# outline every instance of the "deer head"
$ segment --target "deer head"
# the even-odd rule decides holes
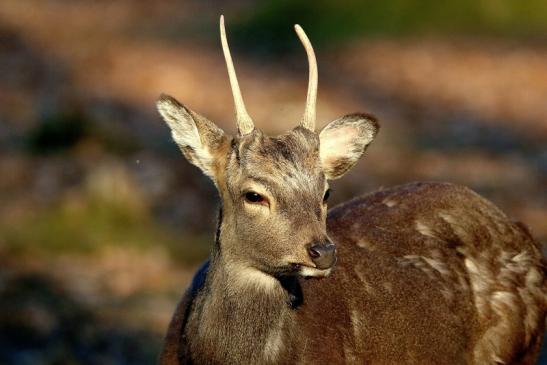
[[[300,26],[296,25],[295,29],[307,53],[309,64],[309,82],[305,112],[299,125],[285,134],[274,137],[268,136],[256,128],[245,107],[236,76],[226,37],[223,16],[220,21],[221,40],[234,100],[238,132],[237,136],[229,136],[212,122],[183,105],[170,96],[162,95],[157,104],[158,110],[171,129],[173,138],[188,161],[198,167],[213,180],[219,192],[222,203],[222,221],[220,227],[219,251],[225,262],[260,271],[273,276],[291,274],[298,274],[306,276],[327,276],[336,260],[334,244],[329,240],[326,230],[327,201],[329,194],[328,180],[339,178],[355,165],[380,128],[373,117],[358,113],[345,116],[330,123],[319,133],[315,133],[315,115],[317,92],[317,65],[313,49],[308,38]]]

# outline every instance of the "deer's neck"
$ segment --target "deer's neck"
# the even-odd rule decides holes
[[[294,307],[298,304],[299,286],[297,278],[288,278],[278,279],[256,270],[228,262],[217,252],[211,262],[204,290],[196,297],[192,311],[189,316],[186,332],[189,348],[195,360],[201,360],[205,363],[209,362],[232,363],[277,363],[289,351],[292,340],[292,332],[291,325],[294,321]]]

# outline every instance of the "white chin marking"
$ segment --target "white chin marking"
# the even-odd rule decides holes
[[[325,277],[329,276],[332,270],[332,268],[327,269],[323,270],[304,266],[300,270],[300,275],[306,277]]]

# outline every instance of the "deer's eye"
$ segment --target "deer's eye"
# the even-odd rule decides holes
[[[327,189],[327,190],[324,195],[323,200],[324,203],[326,203],[330,196],[331,189]]]
[[[259,203],[263,203],[265,202],[265,198],[259,194],[251,191],[252,192],[249,192],[245,193],[244,197],[247,202],[255,204]]]

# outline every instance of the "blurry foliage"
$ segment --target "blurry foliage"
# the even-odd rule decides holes
[[[161,226],[143,209],[128,201],[107,200],[93,194],[81,195],[69,196],[51,208],[34,212],[16,224],[7,226],[0,224],[0,242],[3,242],[3,249],[13,255],[57,255],[63,253],[79,253],[92,254],[107,246],[115,246],[136,247],[145,249],[161,246],[167,248],[173,260],[183,264],[194,264],[203,260],[208,254],[209,245],[213,238],[197,236],[187,233],[181,235],[170,231],[165,227]]]
[[[317,45],[365,36],[407,36],[432,34],[439,35],[474,35],[513,37],[530,37],[545,38],[547,34],[547,2],[543,0],[464,0],[456,1],[412,0],[362,1],[356,0],[336,1],[320,0],[316,1],[296,0],[265,1],[242,16],[234,31],[236,46],[238,42],[246,45],[246,49],[255,49],[258,53],[285,52],[298,45],[293,33],[288,31],[295,24],[301,24]]]
[[[138,149],[138,142],[134,139],[119,137],[124,134],[112,124],[105,128],[92,117],[88,116],[84,111],[75,107],[71,110],[61,110],[48,114],[43,115],[25,137],[24,146],[26,150],[34,154],[39,155],[54,153],[64,153],[86,140],[91,141],[99,145],[106,151],[119,155],[125,155],[133,153]]]
[[[89,134],[90,124],[83,114],[74,111],[66,113],[61,113],[45,116],[41,122],[37,123],[36,127],[29,132],[27,139],[27,146],[29,150],[37,154],[53,152],[61,152],[72,147],[88,134]]]
[[[118,324],[102,323],[93,311],[72,297],[55,283],[48,279],[34,274],[28,274],[10,279],[3,283],[0,294],[3,299],[0,303],[0,363],[25,365],[50,364],[154,364],[159,346],[159,339],[151,334],[141,331],[124,328]]]

